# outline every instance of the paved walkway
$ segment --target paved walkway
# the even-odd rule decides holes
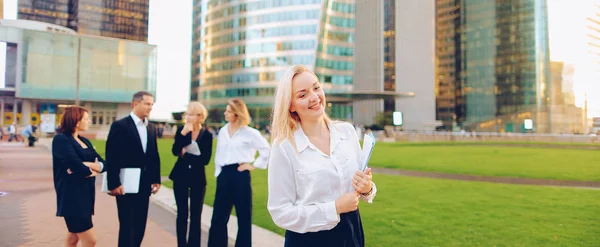
[[[433,172],[426,172],[409,170],[405,170],[385,168],[372,168],[373,173],[377,173],[384,174],[401,176],[420,177],[424,177],[438,179],[446,179],[457,180],[474,181],[498,183],[511,184],[536,185],[541,186],[567,187],[587,189],[600,189],[600,182],[584,181],[558,180],[527,178],[505,177],[472,175],[460,174],[453,174]]]
[[[46,218],[50,218],[66,232],[66,227],[62,218],[54,218],[56,207],[55,193],[53,188],[51,154],[48,150],[50,145],[50,139],[41,139],[36,148],[25,148],[23,144],[16,144],[0,142],[0,191],[6,191],[5,185],[12,184],[10,180],[3,180],[4,168],[17,167],[22,167],[21,162],[26,164],[31,163],[31,169],[46,181],[41,186],[45,188],[45,194],[44,203],[40,203],[39,199],[33,199],[34,205],[45,204],[49,206],[45,210]],[[169,188],[163,186],[156,195],[151,196],[151,208],[147,231],[143,246],[176,246],[175,222],[176,208],[173,191]],[[99,241],[98,246],[116,246],[116,240],[118,233],[118,220],[116,216],[116,204],[113,197],[104,194],[99,191],[102,174],[97,177],[96,214],[100,216],[93,218]],[[276,247],[283,246],[283,237],[253,224],[253,246],[264,247]],[[204,205],[201,221],[202,235],[202,246],[206,246],[207,232],[210,227],[210,222],[212,215],[212,207]],[[237,218],[232,215],[228,224],[228,234],[231,247],[235,243],[237,228]],[[171,236],[164,238],[170,242],[154,241],[149,235],[153,235],[155,230]],[[2,216],[0,216],[0,239],[4,239],[2,235],[4,225]],[[0,197],[0,212],[4,211],[4,199],[9,197]],[[102,239],[114,239],[114,243],[103,244]],[[35,224],[40,226],[38,230],[45,231],[45,224]],[[105,236],[101,236],[101,229],[109,229]],[[62,243],[62,234],[52,236],[60,236],[54,240]],[[9,191],[10,198],[15,198],[13,192]],[[107,218],[113,220],[108,223],[104,224]],[[114,215],[114,217],[100,217],[106,215]],[[14,243],[7,246],[20,246]],[[10,186],[19,187],[18,183]],[[31,199],[25,194],[23,198]],[[149,225],[157,227],[151,229]],[[27,176],[25,173],[18,176]],[[14,220],[19,218],[13,216]],[[16,215],[11,213],[6,215]],[[51,244],[46,246],[56,246]],[[110,231],[111,227],[115,230]]]
[[[0,143],[0,191],[4,192],[0,199],[0,240],[0,246],[18,246],[37,247],[64,246],[64,237],[67,231],[66,226],[63,219],[55,216],[56,208],[55,192],[53,187],[51,154],[44,148],[26,148],[21,145],[15,145]],[[96,199],[96,214],[93,218],[96,232],[98,236],[98,246],[117,246],[118,226],[117,211],[114,197],[101,194],[98,189]],[[150,210],[150,214],[143,246],[176,246],[176,240],[173,229],[161,226],[165,222],[170,222],[174,225],[175,220],[172,214],[167,214],[160,208],[153,206]]]

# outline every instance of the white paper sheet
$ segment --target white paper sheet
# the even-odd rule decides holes
[[[201,155],[201,153],[198,145],[196,141],[193,141],[192,143],[185,147],[184,148],[186,152],[197,156]]]

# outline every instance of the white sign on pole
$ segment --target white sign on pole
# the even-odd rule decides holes
[[[393,112],[393,124],[396,126],[402,126],[403,122],[403,119],[402,112]]]
[[[528,130],[532,130],[533,128],[533,120],[531,119],[525,119],[524,122],[524,129]]]
[[[41,114],[40,117],[41,122],[40,125],[40,131],[44,133],[53,133],[55,132],[56,124],[55,125],[56,119],[56,114]]]

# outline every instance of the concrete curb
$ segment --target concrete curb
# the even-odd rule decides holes
[[[271,247],[279,247],[284,245],[284,238],[277,234],[255,225],[252,225],[252,246]],[[177,210],[173,192],[173,190],[167,187],[162,186],[158,193],[151,197],[151,201],[157,205],[174,214],[176,214]],[[230,246],[235,245],[237,230],[237,216],[231,215],[228,224],[228,234]],[[207,230],[210,228],[213,208],[205,204],[203,206],[201,221],[201,228]]]

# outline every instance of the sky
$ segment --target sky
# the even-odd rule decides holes
[[[589,57],[586,53],[586,17],[596,14],[597,9],[594,8],[594,3],[600,4],[600,0],[547,0],[548,5],[550,57],[552,61],[561,61],[575,65],[575,72],[573,78],[574,82],[575,100],[577,106],[583,107],[587,93],[588,107],[588,117],[600,117],[600,75],[591,71],[599,68],[589,61]]]
[[[149,20],[149,33],[148,42],[157,45],[157,93],[154,107],[151,116],[152,119],[170,119],[172,111],[183,111],[189,101],[190,95],[191,59],[192,19],[192,0],[185,0],[167,1],[164,0],[160,1],[150,1]]]
[[[151,116],[154,119],[169,119],[171,112],[184,110],[189,100],[190,90],[191,42],[192,18],[192,0],[178,0],[176,1],[150,1],[149,20],[149,43],[157,45],[158,49],[157,57],[157,88],[156,103]],[[575,64],[574,87],[577,106],[583,106],[584,96],[587,92],[589,116],[600,116],[600,81],[590,71],[590,63],[585,60],[585,17],[590,14],[592,3],[600,3],[600,0],[547,0],[548,6],[550,49],[551,60]],[[5,18],[16,18],[16,12],[17,0],[4,0],[5,6]]]

